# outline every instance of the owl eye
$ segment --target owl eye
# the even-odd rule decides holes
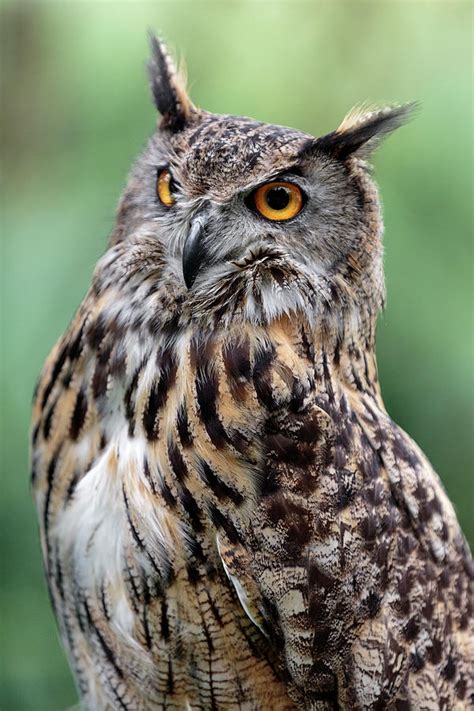
[[[292,183],[284,181],[272,181],[261,186],[254,191],[251,195],[254,208],[261,215],[267,219],[273,221],[286,221],[298,215],[302,208],[304,203],[304,197],[302,192],[299,187]]]
[[[173,196],[174,182],[170,171],[166,168],[165,168],[158,171],[156,191],[160,202],[167,207],[172,206],[175,202],[175,197]]]

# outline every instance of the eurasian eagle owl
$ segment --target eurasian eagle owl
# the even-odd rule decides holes
[[[381,210],[366,160],[380,139],[406,121],[410,105],[349,114],[336,131],[320,137],[242,117],[212,114],[193,106],[163,46],[152,38],[151,87],[161,121],[130,175],[107,251],[96,266],[89,293],[45,365],[34,401],[32,473],[51,599],[84,706],[89,709],[466,709],[469,705],[472,646],[470,611],[471,559],[451,505],[435,473],[418,447],[389,417],[381,399],[375,356],[375,324],[384,300]]]

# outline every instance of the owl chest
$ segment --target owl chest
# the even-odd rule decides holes
[[[94,650],[99,637],[107,643],[124,680],[132,687],[139,667],[146,708],[154,708],[151,698],[172,692],[184,708],[186,701],[197,707],[214,683],[216,699],[222,707],[233,708],[236,699],[264,703],[266,687],[276,685],[275,707],[290,708],[284,689],[265,657],[265,640],[247,615],[223,567],[217,546],[215,526],[207,522],[198,497],[188,482],[189,494],[180,508],[156,495],[146,473],[137,464],[143,461],[144,451],[132,447],[127,457],[122,447],[118,456],[105,452],[102,460],[78,485],[74,498],[55,531],[55,550],[61,563],[65,580],[65,596],[58,609],[77,619]],[[97,651],[100,666],[106,667],[110,664],[99,647]]]

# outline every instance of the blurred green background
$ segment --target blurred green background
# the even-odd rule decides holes
[[[472,406],[472,68],[472,6],[470,2],[241,2],[194,2],[0,2],[1,26],[3,325],[2,344],[2,426],[1,545],[2,672],[0,706],[5,711],[58,711],[75,703],[75,690],[59,643],[43,580],[35,518],[28,485],[28,434],[31,392],[45,356],[68,322],[88,286],[94,263],[105,247],[116,204],[133,157],[141,149],[155,122],[144,71],[147,52],[146,28],[156,28],[186,60],[192,96],[197,104],[216,112],[246,114],[265,121],[292,125],[317,135],[334,129],[349,107],[363,100],[421,100],[422,108],[415,121],[388,140],[374,161],[385,205],[388,307],[379,324],[379,363],[386,404],[391,414],[420,443],[441,475],[469,539],[474,540]]]

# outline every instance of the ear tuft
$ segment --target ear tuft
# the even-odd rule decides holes
[[[160,127],[176,132],[182,130],[188,120],[193,107],[185,88],[186,83],[183,69],[177,70],[163,43],[154,35],[150,32],[150,42],[152,55],[148,65],[152,93],[156,107],[162,116]]]
[[[384,137],[408,121],[412,116],[417,106],[416,102],[386,108],[370,110],[366,107],[355,108],[349,112],[337,130],[318,139],[315,143],[319,149],[341,160],[353,155],[360,158],[368,158]]]

